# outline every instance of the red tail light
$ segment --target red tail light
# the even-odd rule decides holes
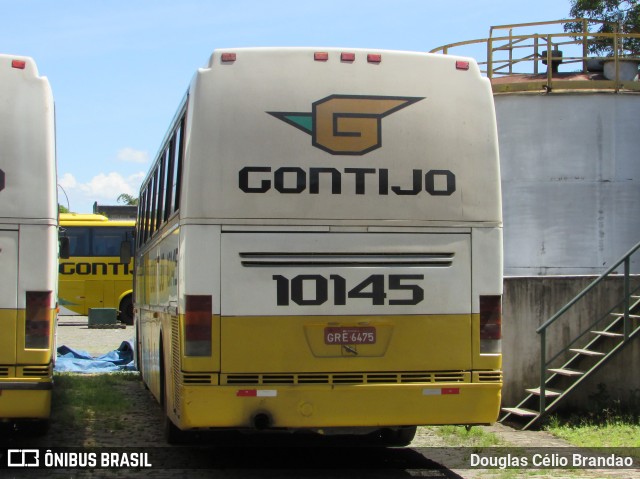
[[[212,297],[209,295],[187,295],[185,299],[185,356],[210,356],[212,352]]]
[[[328,52],[315,52],[314,55],[314,60],[317,61],[328,61],[328,56],[329,58]]]
[[[368,54],[367,57],[367,61],[370,63],[381,63],[381,54]]]
[[[235,62],[236,60],[236,53],[222,53],[221,56],[221,61],[224,62]]]
[[[490,296],[480,296],[480,353],[491,354],[501,353],[501,342],[502,306],[500,294]]]
[[[461,70],[465,70],[463,71],[469,70],[470,66],[470,63],[467,61],[456,61],[456,69]]]
[[[341,55],[341,61],[346,62],[351,62],[355,61],[355,53],[349,52],[342,52]]]
[[[50,345],[51,327],[52,291],[41,292],[27,291],[26,296],[25,329],[25,349],[48,349]]]
[[[22,60],[18,60],[14,59],[13,61],[12,59],[12,68],[19,69],[25,69],[26,67],[26,62]]]

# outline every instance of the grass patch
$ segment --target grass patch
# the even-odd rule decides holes
[[[608,418],[602,421],[598,421],[591,419],[578,419],[574,418],[564,421],[557,417],[552,417],[544,429],[556,436],[565,440],[576,446],[583,447],[609,447],[640,448],[640,424],[637,418],[629,417]],[[640,452],[629,451],[631,455],[640,458]]]
[[[505,444],[497,435],[485,431],[478,427],[472,427],[469,429],[463,426],[440,426],[431,428],[445,441],[447,446],[454,447],[475,447],[479,448],[496,446]]]
[[[53,391],[52,418],[71,427],[82,429],[89,428],[96,419],[100,420],[101,426],[114,430],[124,429],[122,415],[131,411],[136,406],[128,400],[121,387],[123,381],[139,380],[139,375],[130,373],[117,373],[93,375],[82,375],[66,373],[54,374],[55,387]]]

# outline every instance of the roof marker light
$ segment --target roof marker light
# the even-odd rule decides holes
[[[222,53],[221,56],[221,61],[224,62],[232,62],[236,61],[236,53]]]
[[[370,63],[380,63],[381,61],[381,54],[368,54],[367,57],[367,61]]]
[[[26,61],[13,59],[11,64],[12,68],[19,69],[25,69],[26,67]]]
[[[467,61],[462,61],[458,60],[460,61],[456,61],[456,69],[461,70],[469,70],[470,66],[469,62]]]
[[[317,61],[328,61],[328,56],[329,58],[328,52],[315,52],[314,55],[314,60]]]
[[[342,52],[341,55],[341,61],[346,62],[351,62],[355,61],[355,53],[349,52]]]

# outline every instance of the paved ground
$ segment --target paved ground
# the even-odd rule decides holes
[[[86,447],[101,446],[165,447],[162,430],[162,412],[151,395],[139,381],[126,381],[126,393],[140,408],[126,418],[129,425],[125,436],[120,432],[101,430],[76,431],[52,430],[48,441],[54,440],[65,445]],[[411,448],[404,451],[389,452],[390,456],[363,457],[363,461],[395,462],[407,465],[401,467],[405,475],[394,469],[379,477],[404,477],[409,476],[475,479],[482,477],[530,477],[528,473],[523,476],[505,471],[470,470],[459,466],[459,454],[449,453],[442,439],[430,428],[420,428]],[[59,321],[57,333],[57,343],[98,356],[118,348],[121,342],[134,338],[134,328],[128,325],[125,329],[89,329],[86,316],[62,316]],[[537,431],[517,431],[503,425],[498,424],[483,428],[497,435],[506,445],[514,447],[569,447],[568,443],[545,432]],[[640,478],[640,470],[586,470],[564,475],[561,469],[546,474],[539,471],[534,477]],[[265,458],[262,449],[254,449],[242,454],[238,461],[255,465],[254,477],[281,477],[281,472],[259,467]],[[209,461],[212,468],[218,470],[217,476],[245,477],[245,475],[235,475],[233,457],[216,458],[215,454],[207,454],[206,458],[195,459]],[[430,475],[407,473],[414,468],[419,471],[426,457],[449,468]],[[291,452],[286,448],[273,452],[284,457]],[[356,469],[344,477],[358,477],[360,470]],[[321,455],[321,460],[316,455],[309,461],[332,460]],[[153,476],[158,476],[159,471],[155,468]],[[303,477],[324,477],[312,474]],[[508,475],[492,475],[501,472]],[[336,478],[338,474],[326,474]],[[41,443],[46,448],[48,443]],[[324,472],[337,472],[333,470]]]
[[[125,328],[103,329],[90,329],[88,326],[88,320],[87,316],[59,316],[57,332],[57,346],[65,345],[73,349],[86,351],[93,356],[99,356],[109,352],[118,348],[122,341],[134,339],[135,331],[133,326],[126,326]]]

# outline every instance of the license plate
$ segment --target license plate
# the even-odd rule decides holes
[[[370,344],[376,344],[376,327],[326,327],[324,330],[324,334],[325,344],[330,345],[347,345]]]

